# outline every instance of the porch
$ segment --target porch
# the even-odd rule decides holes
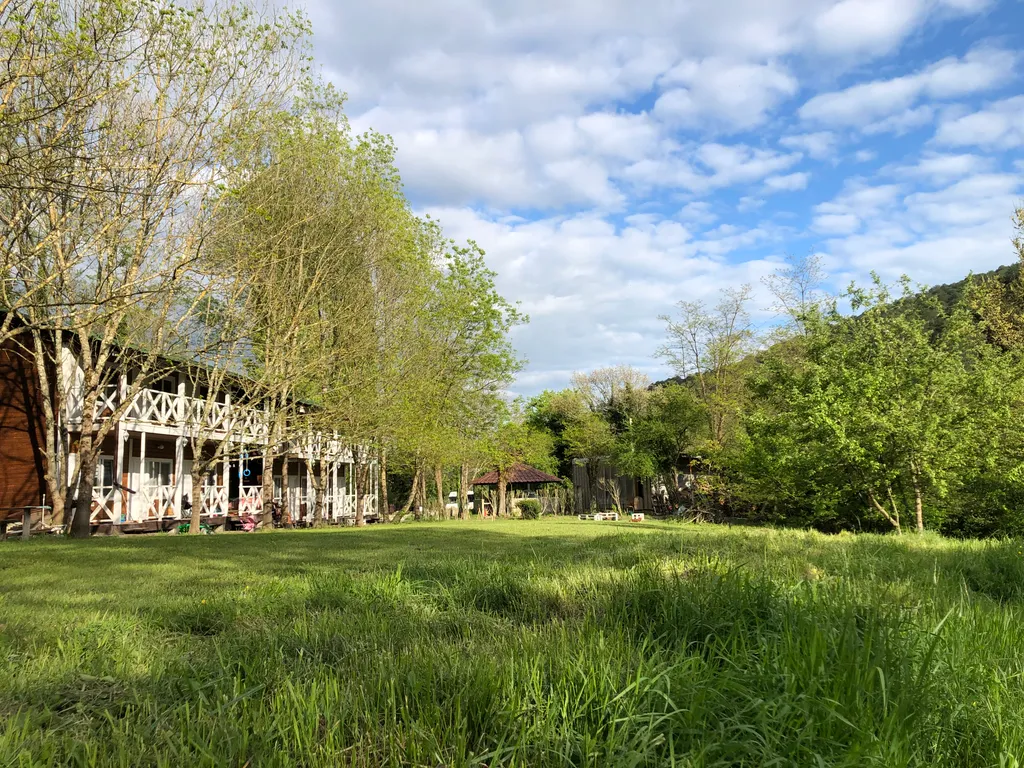
[[[207,475],[201,488],[192,488],[192,453],[185,437],[172,438],[158,433],[125,430],[122,439],[110,438],[104,446],[96,468],[91,520],[94,525],[119,526],[125,530],[151,527],[150,523],[173,522],[191,518],[193,504],[201,504],[201,516],[212,525],[221,525],[229,519],[262,514],[263,459],[259,453],[238,445],[236,454],[217,463]],[[288,461],[287,508],[291,521],[300,525],[312,522],[317,498],[317,484],[321,488],[324,518],[331,522],[355,517],[356,505],[350,454],[334,460],[318,462],[319,471],[309,474],[305,460],[293,458]],[[274,498],[280,504],[284,499],[284,461],[277,459],[273,466]],[[373,517],[376,511],[376,487],[359,499],[366,517]]]

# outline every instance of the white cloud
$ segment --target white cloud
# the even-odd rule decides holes
[[[954,180],[988,171],[994,165],[990,159],[975,154],[954,154],[926,153],[914,164],[898,165],[886,170],[887,174],[900,178],[918,178],[932,184],[948,184]]]
[[[783,191],[798,191],[806,188],[811,174],[804,172],[799,172],[786,175],[768,177],[765,181],[765,185],[766,191],[774,192]]]
[[[738,200],[737,209],[739,212],[744,213],[750,212],[758,209],[764,206],[766,200],[752,196],[743,196]]]
[[[996,102],[979,111],[970,114],[945,118],[940,123],[935,138],[936,143],[955,146],[968,146],[972,145],[989,148],[1006,149],[1024,145],[1024,96],[1018,96]]]
[[[695,201],[687,204],[676,214],[676,218],[683,222],[692,224],[697,226],[710,224],[715,221],[718,217],[712,210],[712,205],[706,201]]]
[[[890,279],[906,273],[919,282],[933,284],[961,277],[969,271],[985,271],[1012,261],[1014,256],[1009,245],[1010,227],[1008,217],[1024,188],[1024,178],[1015,174],[984,172],[966,176],[933,191],[905,193],[896,185],[871,186],[863,182],[852,184],[832,202],[818,206],[816,229],[832,237],[827,243],[829,253],[853,275],[865,276],[870,269]]]
[[[734,130],[748,129],[763,123],[774,106],[797,92],[798,82],[783,67],[774,62],[762,64],[707,59],[700,61],[687,60],[677,65],[660,79],[659,84],[667,89],[658,99],[654,108],[654,114],[672,124],[686,126],[707,126],[710,122]]]
[[[862,128],[862,132],[866,135],[889,133],[900,135],[924,126],[932,122],[936,110],[930,105],[921,105],[921,106],[903,111],[867,125]]]
[[[901,187],[893,184],[871,186],[861,179],[853,179],[846,183],[841,193],[832,201],[820,204],[814,207],[815,216],[812,225],[815,230],[826,233],[850,233],[856,231],[864,220],[877,216],[884,209],[896,202],[901,192]]]
[[[837,138],[835,134],[827,131],[792,135],[781,138],[778,142],[785,147],[805,151],[811,158],[820,160],[830,158],[834,156],[837,143]]]
[[[948,99],[988,90],[1012,78],[1018,56],[1013,52],[987,47],[973,49],[962,59],[947,58],[913,74],[886,80],[877,80],[852,86],[844,90],[816,95],[799,109],[800,117],[805,120],[831,126],[863,126],[871,124],[882,125],[884,121],[896,115],[911,115],[911,120],[920,120],[924,114],[913,110],[914,105],[923,98]],[[895,126],[904,124],[897,120]]]
[[[978,254],[1005,234],[1005,209],[996,223],[971,219],[970,194],[985,208],[1004,205],[1009,187],[996,179],[1001,164],[977,165],[955,151],[904,161],[900,175],[850,180],[838,195],[813,209],[813,229],[782,228],[775,192],[806,188],[811,171],[822,188],[842,183],[840,158],[874,161],[873,148],[891,154],[882,137],[860,151],[840,149],[852,132],[903,132],[937,116],[942,126],[934,146],[965,146],[984,138],[986,150],[1015,147],[1017,128],[950,112],[948,103],[991,88],[1013,75],[1016,58],[990,46],[928,66],[912,65],[903,79],[864,74],[874,56],[889,55],[934,20],[982,11],[985,0],[698,0],[637,5],[625,0],[445,0],[350,3],[309,0],[322,72],[350,94],[349,111],[356,129],[377,128],[393,135],[403,179],[415,206],[439,214],[449,236],[478,239],[499,274],[499,288],[533,315],[530,326],[515,331],[514,342],[532,362],[519,387],[563,386],[570,370],[624,361],[656,372],[650,356],[664,331],[655,317],[681,298],[711,297],[722,286],[753,282],[775,267],[774,254],[806,247],[812,237],[825,239],[839,268],[856,273],[891,256],[891,270],[915,265],[925,252],[916,243],[933,243],[950,278],[966,271],[943,260],[957,237],[961,254]],[[854,75],[874,81],[806,102],[808,127],[796,127],[788,112],[803,86]],[[944,216],[964,222],[958,232],[939,220]],[[737,142],[728,138],[733,131],[752,131]],[[808,158],[828,164],[802,169]]]
[[[663,330],[658,314],[672,312],[674,303],[684,298],[713,299],[719,289],[745,282],[755,283],[775,267],[763,259],[731,264],[724,258],[733,251],[777,239],[777,234],[762,226],[746,229],[727,223],[696,238],[686,224],[652,215],[634,215],[620,228],[603,218],[587,214],[528,221],[488,217],[467,208],[429,209],[455,239],[472,238],[487,245],[489,264],[497,270],[499,289],[507,296],[523,299],[523,309],[531,315],[531,324],[516,331],[515,343],[530,357],[529,378],[518,382],[521,388],[565,384],[556,372],[566,370],[568,360],[574,370],[622,362],[661,372],[652,357]]]
[[[889,50],[906,35],[909,30],[925,11],[926,3],[921,0],[843,0],[821,13],[813,22],[817,45],[823,50],[842,54],[866,51],[873,53],[882,53]]]
[[[716,186],[725,186],[740,182],[751,182],[790,167],[801,159],[800,153],[781,154],[769,150],[757,149],[742,145],[725,145],[714,143],[701,145],[696,154],[697,159],[705,166],[713,171],[712,180]]]
[[[862,150],[858,150],[854,155],[855,162],[864,163],[874,160],[877,156],[877,152],[873,150],[864,149]]]

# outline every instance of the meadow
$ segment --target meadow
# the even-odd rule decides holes
[[[319,531],[109,538],[79,542],[40,539],[0,543],[0,766],[862,766],[1016,766],[1024,751],[1024,645],[1021,641],[1024,559],[1019,541],[957,542],[936,537],[849,535],[661,523],[601,523],[561,520],[428,523]]]

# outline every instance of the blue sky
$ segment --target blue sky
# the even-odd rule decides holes
[[[1009,215],[1024,196],[1024,1],[1016,0],[659,0],[638,3],[601,0],[386,0],[370,3],[312,1],[306,7],[313,21],[317,59],[325,76],[350,95],[349,114],[358,129],[373,128],[393,135],[409,197],[417,209],[439,218],[450,236],[481,243],[507,297],[521,302],[532,322],[515,333],[516,348],[530,361],[515,390],[524,393],[566,385],[572,371],[627,362],[658,378],[668,373],[653,355],[664,334],[659,317],[680,300],[713,299],[724,286],[753,284],[757,319],[767,320],[769,302],[759,281],[790,254],[820,253],[835,287],[874,271],[894,279],[904,272],[920,283],[937,284],[1013,261]]]

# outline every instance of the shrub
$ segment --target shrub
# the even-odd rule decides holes
[[[517,506],[523,519],[536,519],[540,517],[541,513],[541,505],[538,499],[523,499],[518,502]]]

